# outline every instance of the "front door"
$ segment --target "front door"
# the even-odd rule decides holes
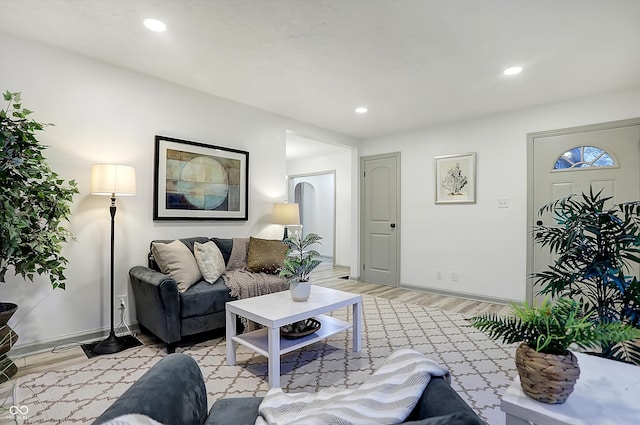
[[[595,192],[602,190],[604,195],[614,197],[606,206],[612,206],[616,203],[640,200],[640,119],[636,119],[548,132],[529,134],[529,141],[533,162],[531,172],[533,200],[529,214],[529,229],[536,225],[553,223],[551,216],[541,216],[537,213],[543,205],[572,194],[588,193],[591,186]],[[533,259],[529,267],[530,273],[545,270],[554,260],[547,248],[541,248],[533,243],[533,238],[530,234],[528,239]],[[528,279],[527,299],[539,302],[541,298],[536,295],[540,288],[534,287],[532,280]]]
[[[361,200],[362,236],[361,249],[362,275],[361,280],[368,282],[397,286],[399,282],[398,272],[399,258],[399,236],[398,232],[399,222],[399,173],[400,153],[380,155],[361,158]]]

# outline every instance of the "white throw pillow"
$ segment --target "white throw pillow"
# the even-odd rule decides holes
[[[162,243],[153,243],[151,249],[153,256],[161,271],[174,279],[177,283],[179,292],[184,292],[192,285],[202,279],[202,277],[194,256],[186,245],[179,240],[176,240],[168,244]]]
[[[194,255],[198,266],[203,278],[210,284],[214,284],[225,271],[225,264],[223,256],[219,248],[214,242],[210,241],[203,244],[195,242],[194,247]]]

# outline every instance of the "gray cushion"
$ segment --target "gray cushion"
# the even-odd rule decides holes
[[[262,397],[246,397],[242,398],[227,398],[217,400],[212,407],[205,425],[254,425],[258,414],[258,407],[262,401]]]
[[[225,311],[225,303],[234,299],[229,296],[229,289],[225,284],[222,278],[219,278],[214,284],[210,284],[203,280],[194,284],[181,294],[180,301],[181,309],[180,314],[181,318],[186,318],[205,315]]]
[[[217,245],[221,252],[223,256],[226,265],[229,260],[233,246],[233,239],[217,238],[211,238],[212,241]]]
[[[484,425],[484,422],[482,421],[475,415],[470,414],[466,412],[456,412],[447,415],[432,417],[414,421],[404,422],[405,425]]]
[[[434,418],[445,416],[453,413],[465,413],[473,418],[476,418],[476,422],[469,422],[472,424],[477,424],[481,425],[484,423],[480,419],[470,407],[448,383],[448,377],[432,377],[421,398],[416,406],[407,419],[407,421],[416,421],[420,419],[435,417]]]

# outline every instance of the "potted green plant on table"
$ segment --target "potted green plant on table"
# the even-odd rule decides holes
[[[588,349],[601,344],[617,343],[640,337],[640,329],[617,322],[606,323],[594,320],[595,312],[584,314],[581,303],[572,299],[558,298],[553,304],[548,297],[537,307],[532,306],[525,302],[520,306],[512,304],[514,315],[503,317],[491,313],[469,319],[473,326],[488,334],[492,339],[500,339],[507,344],[521,342],[516,351],[515,360],[523,392],[537,401],[554,404],[563,403],[571,393],[579,376],[579,366],[576,356],[568,349],[572,346],[582,349]]]
[[[640,328],[640,283],[637,275],[640,262],[640,201],[621,203],[607,209],[606,204],[611,198],[602,196],[602,191],[594,193],[592,188],[588,194],[574,195],[551,202],[540,209],[539,215],[547,213],[554,219],[557,225],[550,226],[538,225],[533,230],[535,242],[548,249],[557,258],[547,269],[533,274],[534,286],[540,287],[539,294],[572,298],[580,301],[586,314],[594,313],[593,319],[601,323],[619,322]],[[603,341],[599,349],[603,357],[640,365],[640,340],[621,342]]]
[[[310,295],[311,285],[310,273],[322,262],[316,258],[320,255],[317,251],[308,249],[313,244],[319,243],[322,237],[314,233],[309,233],[303,239],[297,234],[284,240],[288,248],[284,263],[279,274],[281,277],[286,278],[290,285],[290,290],[291,296],[294,301],[306,301]]]
[[[70,216],[70,205],[74,194],[78,193],[76,182],[72,180],[67,183],[50,169],[43,154],[45,147],[38,142],[35,132],[43,130],[46,125],[29,118],[31,111],[23,107],[20,94],[6,91],[3,99],[8,102],[8,108],[0,110],[0,185],[3,189],[0,193],[0,282],[4,284],[6,275],[9,270],[27,280],[33,281],[35,275],[48,275],[53,288],[65,288],[64,277],[67,260],[61,254],[63,244],[73,237],[62,224]],[[18,370],[14,365],[5,354],[17,340],[17,336],[4,321],[0,327],[0,383],[7,380]],[[14,303],[0,302],[0,315],[7,320],[17,307]]]
[[[307,249],[312,245],[320,241],[322,237],[314,233],[310,233],[302,239],[297,233],[292,236],[285,239],[284,242],[288,248],[284,263],[280,271],[279,275],[287,280],[290,286],[290,295],[293,300],[299,302],[307,301],[310,295],[311,289],[311,273],[321,262],[316,258],[320,255],[317,251]],[[306,336],[320,329],[320,322],[312,318],[299,321],[281,327],[281,335],[288,339],[294,339]]]

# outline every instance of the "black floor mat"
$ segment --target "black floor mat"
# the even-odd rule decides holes
[[[144,345],[137,338],[131,335],[126,335],[121,337],[124,341],[126,345],[125,346],[125,350],[134,347]],[[101,341],[97,341],[95,342],[86,344],[82,344],[81,346],[84,352],[88,358],[92,358],[100,355],[95,353],[92,350],[94,346]]]

